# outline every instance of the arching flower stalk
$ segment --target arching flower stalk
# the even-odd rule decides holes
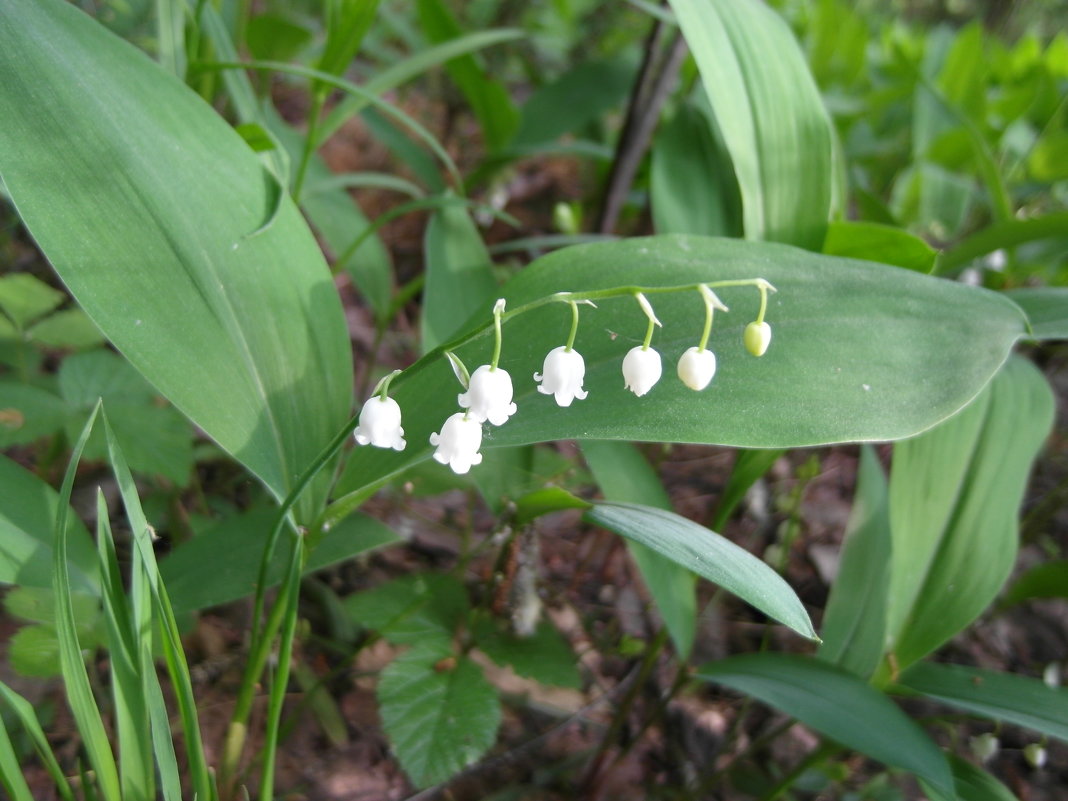
[[[696,391],[700,391],[707,387],[715,374],[716,366],[716,358],[714,353],[706,348],[710,336],[714,311],[718,309],[725,312],[730,311],[707,285],[701,284],[699,289],[705,305],[706,315],[704,327],[699,344],[686,350],[678,362],[677,371],[679,377],[685,385]]]
[[[626,389],[633,391],[636,396],[640,397],[648,393],[659,380],[662,374],[662,366],[660,354],[650,347],[654,327],[662,326],[644,293],[636,292],[635,297],[648,319],[648,326],[643,345],[632,348],[624,357],[622,369]]]

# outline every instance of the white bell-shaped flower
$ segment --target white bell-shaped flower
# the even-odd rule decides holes
[[[375,395],[366,401],[360,413],[358,426],[354,429],[354,437],[361,446],[369,444],[382,448],[391,448],[398,451],[405,449],[406,442],[403,438],[404,431],[401,425],[401,410],[396,401],[391,398]]]
[[[743,337],[744,345],[751,354],[758,357],[763,355],[767,350],[771,340],[772,332],[770,327],[767,322],[762,322],[758,323],[754,321],[748,324],[744,332]]]
[[[578,352],[561,345],[549,352],[544,361],[542,373],[533,373],[534,381],[541,382],[537,389],[541,394],[554,395],[558,406],[568,407],[575,398],[585,399],[588,393],[582,389],[585,370],[584,360]]]
[[[640,397],[644,395],[655,385],[662,375],[662,366],[660,354],[652,348],[643,349],[640,345],[631,349],[624,358],[622,368],[626,389],[633,391],[636,396]]]
[[[487,421],[496,426],[503,425],[516,410],[516,404],[512,402],[513,386],[509,373],[501,368],[494,368],[489,365],[482,365],[471,374],[468,392],[458,395],[458,402],[461,408],[468,409],[471,417],[481,423]]]
[[[440,433],[432,433],[429,438],[430,444],[436,446],[433,458],[441,464],[448,464],[456,474],[466,474],[472,466],[482,463],[482,454],[478,452],[482,441],[482,425],[467,413],[457,412],[448,418],[442,426]]]
[[[678,363],[677,368],[678,376],[686,386],[696,391],[702,390],[709,385],[715,373],[716,367],[716,357],[710,350],[691,347],[683,353]]]

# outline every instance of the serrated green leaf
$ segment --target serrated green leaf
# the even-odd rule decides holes
[[[518,675],[533,679],[545,685],[577,689],[581,688],[581,677],[577,665],[575,653],[552,625],[542,621],[530,637],[520,637],[510,632],[503,631],[494,621],[482,618],[475,628],[475,638],[477,646],[499,665],[511,667]]]
[[[465,657],[459,657],[454,664],[440,665],[416,648],[396,658],[383,672],[377,690],[383,727],[404,770],[417,787],[424,788],[445,781],[480,758],[494,742],[501,715],[496,693],[478,666]]]
[[[0,380],[0,448],[29,443],[62,430],[68,415],[68,409],[61,399],[51,392],[32,385]]]
[[[464,620],[469,610],[466,591],[461,583],[450,575],[425,574],[403,577],[345,599],[344,604],[345,611],[353,622],[378,632],[389,641],[397,644],[414,646],[437,654],[439,658],[449,652],[459,624]]]
[[[692,648],[696,627],[696,576],[689,569],[639,542],[628,540],[628,548],[655,602],[680,658],[686,660]],[[659,479],[642,454],[629,443],[586,441],[581,444],[583,456],[607,500],[630,501],[672,512],[670,500]]]
[[[105,340],[103,335],[93,322],[81,309],[73,308],[54,313],[43,319],[33,326],[28,333],[31,340],[47,347],[80,350],[103,344]]]
[[[8,655],[12,669],[17,673],[25,677],[48,678],[58,676],[61,672],[59,661],[59,645],[57,635],[53,626],[41,624],[21,626],[11,637],[9,643]]]
[[[0,277],[0,308],[14,324],[18,330],[25,330],[30,323],[51,311],[61,304],[66,298],[63,293],[49,286],[39,279],[29,273],[14,273]]]
[[[926,780],[938,791],[950,798],[954,797],[953,781],[944,755],[923,730],[882,693],[851,673],[816,659],[788,654],[761,653],[733,657],[706,665],[698,671],[698,676],[754,697],[797,719],[835,741],[891,766],[909,771]]]
[[[736,595],[774,619],[786,625],[802,636],[817,639],[809,617],[797,595],[784,579],[763,561],[719,534],[671,512],[635,504],[615,502],[597,502],[584,514],[584,519],[640,543]]]
[[[890,479],[889,500],[892,547],[887,614],[888,644],[901,671],[935,649],[973,621],[995,597],[1012,570],[1017,549],[1017,516],[1032,461],[1052,426],[1054,400],[1047,381],[1030,362],[1014,357],[975,401],[960,414],[927,433],[896,445]]]
[[[696,61],[718,125],[731,156],[742,198],[745,237],[787,242],[814,250],[821,246],[831,204],[831,126],[821,98],[801,52],[788,26],[771,8],[755,0],[722,3],[711,0],[671,0],[672,7]]]
[[[5,457],[0,456],[0,484],[4,489],[0,505],[0,584],[13,584],[37,588],[50,588],[54,522],[59,502],[56,492],[44,482]],[[70,515],[68,519],[67,549],[72,587],[81,592],[97,593],[98,589],[98,573],[93,545],[87,530],[76,516]]]
[[[907,689],[938,700],[950,706],[995,720],[1022,726],[1052,737],[1068,742],[1068,688],[1052,688],[1039,680],[1011,674],[956,665],[949,665],[921,662],[904,672],[897,680],[897,684]]]
[[[0,114],[7,122],[0,132],[0,171],[20,216],[83,309],[141,373],[220,445],[241,461],[280,498],[346,419],[351,405],[351,361],[345,324],[338,297],[314,239],[300,215],[234,130],[189,88],[75,8],[58,0],[4,0],[5,24],[0,30]],[[309,514],[319,498],[308,492],[301,514]],[[47,105],[34,99],[47,94]],[[273,223],[252,237],[272,217]]]
[[[871,677],[883,654],[886,626],[886,598],[889,580],[888,564],[891,552],[891,538],[886,478],[875,452],[868,446],[862,446],[857,478],[857,488],[841,554],[837,575],[833,583],[823,619],[822,633],[823,641],[818,656],[836,664],[863,678]]]

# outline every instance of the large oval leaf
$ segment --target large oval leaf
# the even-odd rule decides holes
[[[697,673],[701,677],[754,697],[797,719],[835,741],[885,763],[911,772],[924,779],[945,797],[954,798],[953,781],[944,755],[923,730],[882,693],[854,675],[820,660],[789,654],[761,653],[733,657],[704,666]]]
[[[549,303],[505,322],[501,366],[512,374],[518,411],[504,426],[487,429],[485,447],[572,438],[706,443],[759,448],[798,447],[836,442],[893,440],[919,433],[959,410],[978,393],[1006,358],[1013,343],[1024,333],[1025,319],[1018,307],[995,293],[882,265],[814,254],[783,245],[678,235],[575,246],[543,257],[512,279],[501,291],[511,309],[562,290],[580,291],[624,286],[675,286],[693,282],[763,276],[780,289],[770,298],[768,318],[775,335],[768,353],[758,360],[744,350],[741,331],[757,312],[757,291],[746,287],[721,291],[732,312],[718,314],[709,345],[718,355],[718,371],[710,387],[700,393],[689,390],[674,376],[674,361],[699,339],[705,311],[697,291],[649,296],[665,327],[652,340],[665,359],[665,375],[646,397],[638,398],[624,390],[620,364],[627,350],[641,342],[646,320],[631,296],[600,301],[598,309],[584,309],[575,348],[585,357],[587,398],[562,409],[537,390],[531,374],[541,370],[545,353],[564,342],[570,320],[567,304]],[[427,356],[394,381],[395,395],[404,411],[408,448],[402,453],[363,449],[350,461],[341,486],[348,492],[372,484],[430,454],[428,438],[455,409],[460,387],[439,350]],[[491,359],[492,330],[490,326],[458,350],[471,369]],[[488,304],[477,325],[491,320]]]
[[[339,300],[316,242],[293,204],[284,197],[271,224],[257,234],[276,207],[278,188],[239,136],[197,95],[145,56],[70,5],[59,0],[0,0],[0,164],[0,173],[25,224],[77,300],[103,332],[164,395],[281,497],[343,423],[351,405],[351,368],[346,331]]]

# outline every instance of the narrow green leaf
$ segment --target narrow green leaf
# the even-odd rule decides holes
[[[947,273],[965,265],[972,260],[1003,248],[1008,248],[1029,242],[1058,237],[1064,237],[1068,227],[1068,211],[1057,211],[1037,217],[1014,219],[998,222],[971,235],[943,254],[938,265],[939,272]]]
[[[329,0],[326,4],[326,42],[318,66],[322,71],[338,75],[343,75],[356,54],[363,39],[373,22],[380,0]]]
[[[22,772],[19,760],[16,754],[5,725],[0,720],[0,784],[13,801],[34,801],[33,796]]]
[[[118,801],[122,798],[116,763],[100,713],[93,696],[75,623],[67,558],[67,543],[69,504],[78,465],[99,411],[99,405],[91,415],[73,448],[59,496],[55,520],[52,579],[55,596],[56,628],[59,641],[59,659],[68,701],[95,775],[96,783],[105,801]]]
[[[500,706],[494,689],[483,675],[481,669],[466,657],[458,657],[453,664],[439,664],[436,656],[429,657],[417,648],[399,656],[383,671],[377,690],[383,727],[404,770],[417,787],[425,788],[445,781],[480,758],[494,742],[501,717]]]
[[[0,131],[0,172],[22,219],[83,309],[138,370],[184,413],[281,496],[346,418],[351,405],[351,359],[342,309],[317,245],[295,206],[284,197],[240,137],[188,87],[69,4],[55,0],[4,0],[4,26],[0,27],[0,114],[7,122]],[[272,226],[251,236],[275,213]],[[118,170],[127,179],[111,180]],[[35,101],[46,93],[47,105]]]
[[[680,658],[686,661],[692,648],[696,627],[696,576],[690,570],[639,542],[628,540],[628,548],[655,602]],[[605,441],[586,441],[581,444],[583,456],[607,500],[628,501],[672,512],[671,502],[659,478],[641,453],[629,443]]]
[[[431,351],[452,337],[474,312],[492,298],[497,287],[492,274],[492,262],[479,232],[466,208],[458,205],[446,205],[432,216],[425,235],[426,281],[423,294],[421,344],[424,353]]]
[[[445,63],[447,72],[469,102],[480,124],[487,149],[491,152],[498,150],[511,139],[519,124],[519,115],[505,87],[480,66],[473,55],[467,54],[454,57]],[[417,9],[421,25],[430,40],[436,44],[461,37],[463,30],[453,17],[448,7],[440,0],[417,0]]]
[[[676,235],[580,245],[548,254],[524,269],[499,291],[512,315],[504,321],[501,366],[512,375],[518,412],[483,441],[486,448],[559,439],[697,442],[753,448],[780,448],[840,442],[900,439],[931,427],[968,403],[992,377],[1026,327],[1020,307],[996,293],[878,264],[818,255],[781,245]],[[698,340],[704,320],[704,307],[696,290],[648,295],[664,325],[651,343],[665,358],[664,378],[641,399],[624,390],[620,365],[627,350],[641,343],[646,322],[630,292],[639,287],[660,287],[759,276],[780,290],[770,298],[767,318],[775,337],[765,357],[753,358],[742,346],[743,329],[757,314],[759,295],[752,287],[717,290],[732,312],[717,314],[710,344],[718,359],[717,375],[706,391],[693,393],[673,376],[675,360]],[[430,456],[429,437],[454,410],[459,385],[441,352],[428,354],[390,385],[403,411],[408,448],[403,452],[363,451],[346,465],[338,495],[368,488]],[[541,370],[546,353],[566,337],[569,315],[565,304],[550,301],[554,292],[619,289],[621,297],[597,299],[598,309],[584,309],[575,347],[585,360],[588,397],[562,410],[538,391],[531,374]],[[492,354],[491,304],[485,304],[465,326],[463,337],[449,343],[470,367],[487,362]]]
[[[32,705],[4,683],[0,681],[0,697],[12,708],[33,744],[39,758],[53,780],[61,798],[65,801],[74,801],[73,793],[63,771],[60,767],[46,738]]]
[[[990,774],[978,767],[953,754],[947,754],[953,775],[957,798],[961,801],[1018,801],[1017,797],[1003,784]]]
[[[4,489],[0,505],[0,583],[34,587],[52,587],[51,570],[55,520],[60,502],[56,492],[44,482],[6,457],[0,456],[0,484]],[[82,592],[98,593],[98,570],[91,538],[84,526],[74,515],[67,515],[67,536],[68,568],[73,588]]]
[[[533,491],[516,499],[516,510],[515,517],[517,525],[525,525],[538,517],[547,514],[568,509],[589,509],[590,503],[558,487],[549,487]]]
[[[756,0],[738,0],[726,4],[712,0],[671,0],[671,5],[700,70],[702,81],[732,160],[742,199],[746,238],[787,242],[816,251],[822,243],[831,205],[831,125],[818,90],[789,27],[771,8]]]
[[[1001,602],[1003,606],[1015,605],[1031,599],[1060,598],[1068,598],[1068,560],[1057,560],[1040,564],[1021,575],[1004,595]]]
[[[822,635],[824,641],[818,652],[819,657],[836,664],[863,678],[870,677],[878,665],[884,651],[886,624],[886,602],[889,579],[888,565],[891,553],[891,538],[887,481],[874,450],[869,446],[862,446],[857,477],[857,486],[838,569],[823,618]]]
[[[890,521],[893,541],[887,615],[889,644],[901,670],[937,648],[975,619],[996,596],[1012,569],[1017,549],[1017,516],[1033,458],[1049,432],[1053,418],[1053,395],[1044,377],[1029,361],[1014,357],[969,408],[936,428],[895,447],[889,494]]]
[[[760,559],[720,535],[671,512],[630,503],[598,502],[584,516],[588,522],[608,529],[642,544],[695,573],[722,587],[807,638],[818,639],[805,609],[793,590],[780,575]]]
[[[1068,287],[1036,287],[1011,290],[1004,294],[1019,305],[1027,315],[1031,325],[1031,332],[1034,338],[1040,340],[1051,340],[1068,339]]]
[[[714,123],[692,104],[687,103],[681,106],[672,118],[659,129],[653,144],[650,180],[650,198],[655,229],[659,233],[683,233],[722,236],[738,236],[742,235],[741,198],[730,157]]]
[[[877,261],[929,274],[934,267],[938,253],[923,240],[902,229],[877,223],[836,221],[829,224],[822,251],[827,254]]]
[[[882,693],[851,673],[816,659],[789,654],[761,653],[733,657],[707,665],[699,670],[698,676],[754,697],[791,716],[835,741],[891,766],[912,772],[950,799],[954,798],[953,782],[945,756],[923,730]]]
[[[904,688],[936,699],[948,705],[992,719],[1021,726],[1068,742],[1068,688],[1051,688],[1039,680],[1011,674],[962,666],[922,662],[913,666],[897,679],[897,684]]]

